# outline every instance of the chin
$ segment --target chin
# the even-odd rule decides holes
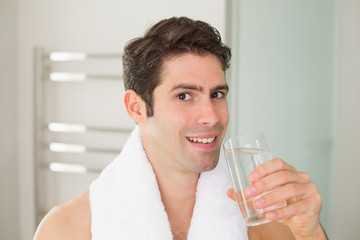
[[[199,172],[205,172],[213,170],[217,166],[218,162],[218,157],[216,160],[212,160],[208,162],[204,163],[200,166],[199,167]]]

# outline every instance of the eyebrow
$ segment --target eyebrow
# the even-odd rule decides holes
[[[171,92],[177,90],[177,89],[194,90],[199,92],[203,92],[205,90],[200,86],[188,84],[179,84],[175,86],[170,90]],[[211,93],[212,92],[219,90],[224,90],[229,91],[229,86],[226,84],[222,84],[224,85],[218,85],[213,88],[210,89]]]
[[[229,90],[229,86],[226,84],[222,84],[224,85],[219,85],[211,89],[211,92],[214,92],[220,90],[226,90],[227,93]]]
[[[180,84],[176,85],[170,90],[171,92],[179,89],[192,90],[198,91],[201,92],[203,91],[203,88],[200,86],[188,84]]]

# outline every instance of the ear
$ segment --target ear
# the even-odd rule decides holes
[[[145,103],[141,98],[135,91],[131,90],[126,90],[124,98],[124,102],[127,112],[129,116],[134,122],[139,123],[143,123],[146,118],[146,112]]]

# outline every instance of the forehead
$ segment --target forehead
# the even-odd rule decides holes
[[[203,55],[199,55],[191,53],[184,54],[170,57],[165,59],[162,67],[161,80],[159,86],[166,87],[166,86],[170,87],[177,84],[191,84],[200,85],[205,88],[209,86],[210,88],[216,85],[222,84],[226,83],[225,77],[225,73],[222,68],[221,62],[215,55],[209,54]]]

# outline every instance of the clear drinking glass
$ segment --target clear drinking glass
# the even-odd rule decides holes
[[[234,137],[226,141],[223,145],[225,155],[235,194],[236,199],[246,223],[249,226],[254,226],[269,222],[271,221],[265,218],[266,212],[286,206],[286,202],[280,203],[264,209],[256,209],[253,205],[254,201],[255,201],[269,192],[264,193],[255,197],[248,199],[245,196],[244,191],[251,183],[248,179],[248,175],[256,168],[265,162],[272,159],[272,156],[270,152],[266,141],[262,132],[248,132],[235,137]]]

